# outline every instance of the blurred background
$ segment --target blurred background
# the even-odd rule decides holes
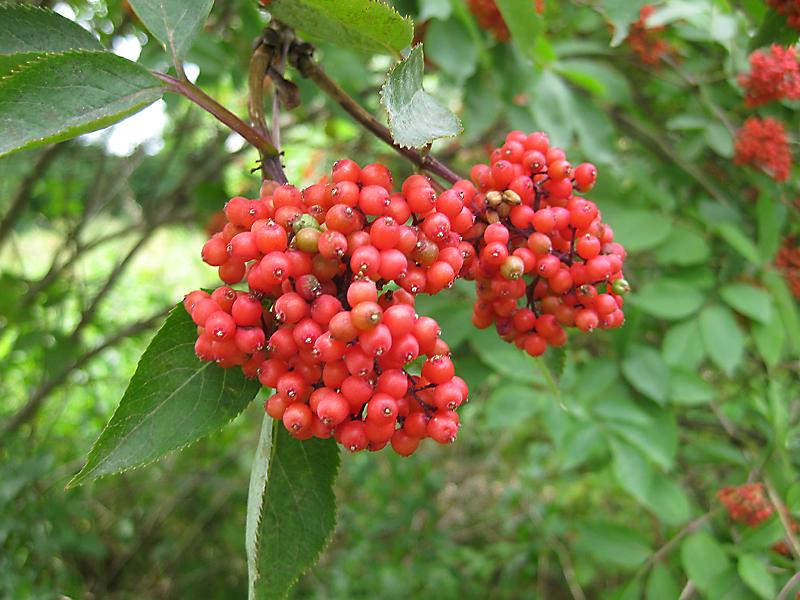
[[[420,299],[421,311],[438,319],[472,393],[453,447],[427,446],[408,460],[389,452],[344,456],[337,488],[340,520],[332,543],[294,592],[296,598],[771,598],[799,568],[793,513],[800,510],[797,480],[800,406],[798,293],[800,265],[797,175],[778,185],[766,171],[733,163],[736,131],[749,115],[783,120],[793,148],[799,140],[796,100],[747,109],[736,76],[747,71],[750,39],[769,14],[761,0],[657,1],[649,29],[637,22],[642,1],[544,1],[545,33],[537,43],[535,66],[472,12],[463,0],[402,0],[396,8],[414,18],[426,55],[426,89],[460,114],[465,134],[433,146],[435,154],[466,175],[510,129],[545,130],[575,164],[587,159],[599,167],[599,183],[591,195],[629,252],[625,273],[634,289],[625,307],[627,324],[618,331],[571,335],[564,371],[555,382],[521,351],[470,325],[472,290],[461,282],[449,294]],[[179,96],[170,96],[108,130],[0,159],[0,598],[239,598],[246,593],[244,522],[248,476],[262,414],[262,395],[228,428],[154,465],[65,491],[121,396],[141,354],[164,315],[187,291],[212,284],[216,273],[200,261],[200,249],[228,197],[258,194],[257,153]],[[301,89],[302,105],[282,118],[285,162],[291,182],[304,186],[321,179],[339,157],[390,165],[398,182],[414,170],[363,131],[309,83],[290,73]],[[208,25],[189,54],[189,78],[240,115],[246,114],[246,70],[252,43],[267,22],[254,0],[216,0]],[[90,30],[117,53],[166,72],[168,59],[122,1],[44,1],[30,3],[52,8]],[[382,119],[377,93],[391,59],[358,55],[322,44],[316,55],[331,76]]]

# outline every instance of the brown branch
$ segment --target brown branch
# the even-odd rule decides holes
[[[464,179],[443,163],[428,154],[424,154],[412,148],[401,147],[394,142],[390,130],[378,121],[372,114],[367,111],[333,80],[325,72],[320,65],[313,60],[313,47],[308,44],[297,43],[292,46],[289,56],[290,63],[299,71],[302,76],[311,80],[326,94],[340,106],[355,120],[365,128],[421,169],[438,176],[451,183]]]
[[[786,583],[777,597],[776,600],[787,600],[790,598],[794,588],[800,584],[800,572],[793,575]]]
[[[764,484],[770,501],[774,507],[793,553],[796,560],[800,559],[800,543],[792,527],[792,521],[785,506],[778,495],[774,486],[768,477],[764,477]]]
[[[552,543],[558,557],[566,583],[574,600],[587,600],[578,580],[572,561],[566,548],[560,540],[553,539]]]
[[[265,153],[259,147],[262,175],[263,179],[272,179],[282,184],[288,183],[282,167],[278,141],[272,137],[266,122],[266,118],[264,110],[264,81],[274,56],[274,48],[264,43],[263,39],[260,39],[251,56],[248,74],[248,87],[249,91],[248,106],[250,120],[255,130],[270,140],[273,152]],[[273,121],[273,130],[277,125]],[[267,30],[268,34],[273,32]]]
[[[20,184],[11,201],[10,206],[0,222],[0,252],[5,244],[10,238],[10,232],[22,214],[30,200],[34,185],[41,179],[50,164],[57,154],[64,146],[59,143],[48,147],[37,157],[30,171]]]
[[[102,352],[128,338],[152,328],[173,308],[171,306],[160,310],[149,317],[133,323],[106,338],[102,343],[78,357],[56,374],[36,388],[29,397],[25,405],[6,422],[0,429],[0,444],[23,425],[35,417],[47,397],[56,389],[65,383],[71,373],[76,370],[81,368]]]

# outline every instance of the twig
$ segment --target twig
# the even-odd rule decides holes
[[[785,506],[778,495],[776,490],[770,479],[766,475],[763,479],[770,501],[774,507],[786,535],[788,541],[796,560],[800,559],[800,543],[792,527],[791,521]]]
[[[290,63],[299,71],[302,76],[311,80],[325,93],[338,104],[360,124],[400,154],[422,169],[440,177],[453,184],[463,178],[456,173],[443,163],[428,154],[423,154],[412,148],[401,147],[395,143],[388,128],[381,124],[372,114],[367,111],[333,80],[326,73],[313,59],[313,47],[304,43],[297,43],[292,46],[289,56]]]
[[[553,546],[558,557],[563,573],[571,594],[574,600],[586,600],[586,597],[578,581],[572,561],[563,543],[557,539],[552,539]]]
[[[25,405],[0,428],[0,446],[5,439],[35,416],[46,398],[57,388],[64,384],[71,373],[76,370],[81,368],[97,355],[127,338],[152,328],[156,324],[171,310],[171,306],[157,312],[149,317],[133,323],[106,338],[102,343],[78,357],[55,375],[36,388],[29,397]]]
[[[680,594],[679,600],[688,600],[694,597],[696,590],[696,586],[690,578],[687,582]]]
[[[666,556],[674,547],[674,546],[686,536],[696,531],[709,520],[715,516],[721,509],[717,508],[708,512],[693,520],[685,526],[676,534],[649,557],[647,561],[640,568],[637,574],[637,578],[641,576],[657,562]]]
[[[259,39],[258,43],[251,56],[248,75],[248,85],[249,89],[248,106],[250,120],[257,132],[270,139],[273,152],[267,153],[259,151],[262,174],[263,179],[271,178],[282,183],[286,183],[286,178],[281,167],[278,144],[270,135],[264,111],[264,79],[268,71],[274,55],[274,49]]]
[[[793,590],[800,582],[800,572],[797,572],[790,578],[781,590],[776,599],[777,600],[788,600]]]

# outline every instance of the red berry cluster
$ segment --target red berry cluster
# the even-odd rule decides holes
[[[749,117],[737,133],[735,143],[735,152],[734,161],[738,164],[747,164],[767,170],[775,181],[786,181],[789,177],[792,159],[788,141],[784,126],[780,121],[772,118],[761,119],[756,117]]]
[[[404,181],[400,193],[392,193],[392,175],[384,165],[374,164],[363,167],[345,159],[334,166],[330,182],[312,185],[301,191],[290,185],[265,184],[258,201],[236,196],[225,205],[226,225],[206,242],[202,250],[203,261],[218,268],[219,278],[226,284],[210,293],[195,290],[183,302],[198,327],[197,356],[225,367],[241,366],[245,374],[276,390],[266,403],[266,411],[299,439],[333,437],[350,451],[378,450],[390,443],[397,453],[409,456],[426,436],[444,444],[455,440],[459,422],[455,409],[467,398],[467,385],[455,375],[447,344],[441,339],[437,321],[416,314],[414,294],[435,294],[451,285],[465,263],[461,235],[472,227],[475,218],[456,192],[437,196],[429,179],[415,174]],[[426,357],[419,376],[408,373],[407,366],[421,356]],[[229,286],[245,281],[249,291],[238,291]]]
[[[767,4],[787,19],[787,23],[792,27],[800,31],[800,0],[767,0]]]
[[[493,324],[502,338],[535,356],[543,354],[548,346],[562,346],[566,340],[565,326],[586,331],[619,327],[624,321],[622,296],[630,289],[622,274],[625,249],[614,241],[613,229],[602,222],[597,206],[578,194],[590,191],[596,182],[596,168],[588,162],[572,167],[561,149],[551,146],[547,134],[512,131],[507,136],[504,144],[492,151],[489,164],[476,164],[471,171],[471,177],[478,191],[470,200],[479,219],[464,238],[474,244],[475,260],[467,261],[464,276],[476,282],[477,295],[472,320],[477,328],[486,328]]]
[[[494,36],[500,41],[508,41],[510,34],[506,23],[501,13],[496,4],[496,0],[468,0],[467,4],[470,10],[476,18],[480,26],[485,29],[491,31]],[[534,0],[535,9],[538,14],[543,14],[545,7],[545,0]]]
[[[776,266],[782,271],[789,286],[795,298],[800,299],[800,247],[795,237],[789,237],[784,240],[783,245],[779,250],[775,260]]]
[[[651,5],[644,5],[640,10],[640,19],[631,25],[628,36],[626,40],[631,49],[636,53],[643,64],[656,65],[665,57],[675,53],[673,47],[662,37],[665,27],[648,27],[646,22],[656,9]]]
[[[755,527],[771,517],[774,513],[774,507],[767,497],[761,483],[748,483],[736,487],[726,486],[717,492],[717,496],[725,507],[731,519],[750,527]],[[777,552],[783,554],[790,555],[789,547],[785,541],[779,541],[771,548]],[[799,525],[789,518],[792,531],[797,531]]]
[[[749,60],[751,69],[750,74],[738,76],[738,81],[745,93],[745,104],[750,107],[755,107],[775,100],[800,98],[800,64],[797,59],[794,48],[784,48],[778,45],[772,45],[768,54],[757,50],[752,53]]]

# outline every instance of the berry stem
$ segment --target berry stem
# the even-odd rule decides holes
[[[240,135],[263,155],[270,157],[278,157],[278,151],[266,133],[259,132],[256,128],[249,125],[197,86],[188,81],[182,81],[161,72],[152,71],[153,75],[167,84],[167,89],[183,96],[209,113],[221,122]],[[268,170],[273,179],[282,183],[286,181],[281,169],[276,169],[273,160],[264,163],[264,168]]]
[[[372,114],[367,111],[329,76],[313,58],[314,47],[306,43],[294,43],[290,51],[289,61],[298,70],[302,76],[311,80],[326,94],[346,111],[352,117],[365,128],[394,149],[397,152],[422,169],[440,177],[451,184],[464,179],[443,163],[429,154],[424,154],[415,149],[402,147],[394,142],[390,130],[378,121]]]

